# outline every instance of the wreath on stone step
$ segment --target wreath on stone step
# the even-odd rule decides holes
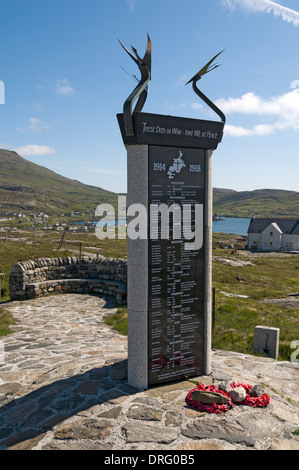
[[[263,408],[269,405],[270,397],[265,393],[260,393],[264,391],[258,386],[253,386],[249,384],[233,382],[224,390],[213,385],[205,385],[200,383],[194,388],[189,391],[185,399],[187,404],[191,407],[203,412],[221,414],[228,411],[236,405],[244,405]]]

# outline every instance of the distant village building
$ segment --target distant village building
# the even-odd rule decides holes
[[[262,251],[277,251],[290,252],[299,251],[299,219],[259,218],[252,218],[248,230],[248,249]]]

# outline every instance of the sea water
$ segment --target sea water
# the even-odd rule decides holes
[[[234,234],[239,235],[243,235],[247,236],[247,233],[250,222],[251,219],[247,218],[222,218],[221,216],[221,220],[215,221],[213,221],[213,225],[212,229],[214,233],[218,233],[220,232]]]

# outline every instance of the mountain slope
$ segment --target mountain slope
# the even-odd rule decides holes
[[[8,211],[13,212],[21,210],[26,212],[41,211],[53,215],[76,210],[81,212],[87,209],[94,211],[97,206],[102,203],[110,203],[114,204],[117,200],[117,195],[113,193],[100,188],[86,185],[77,181],[66,178],[48,169],[24,159],[15,152],[0,149],[0,212]]]
[[[78,181],[66,178],[48,169],[24,159],[15,152],[0,149],[0,213],[21,211],[27,213],[45,212],[50,215],[59,215],[63,213],[69,213],[73,211],[84,212],[88,209],[93,215],[97,206],[102,203],[109,203],[117,207],[117,194],[97,187],[86,185]],[[228,189],[214,188],[213,192],[214,206],[214,212],[225,215],[230,215],[238,217],[250,217],[254,215],[261,217],[299,217],[299,192],[266,189],[260,190],[239,192]]]
[[[227,215],[231,214],[237,217],[250,217],[254,215],[261,217],[299,217],[299,193],[292,191],[268,189],[264,189],[251,191],[244,191],[240,192],[228,190],[225,190],[214,188],[214,212]]]

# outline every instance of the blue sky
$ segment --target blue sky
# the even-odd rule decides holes
[[[15,150],[25,158],[70,178],[117,192],[126,192],[126,155],[115,115],[122,111],[123,103],[135,86],[135,82],[121,67],[129,73],[138,75],[137,67],[119,45],[117,37],[128,47],[132,44],[142,57],[145,51],[148,31],[152,41],[152,78],[149,96],[144,108],[145,112],[203,119],[219,119],[195,96],[191,85],[184,85],[206,62],[223,49],[220,59],[221,66],[201,79],[200,89],[226,113],[227,124],[223,140],[214,155],[213,186],[241,191],[265,188],[287,189],[299,191],[299,12],[299,0],[183,0],[1,0],[0,59],[0,79],[5,85],[5,103],[0,105],[0,147]]]

